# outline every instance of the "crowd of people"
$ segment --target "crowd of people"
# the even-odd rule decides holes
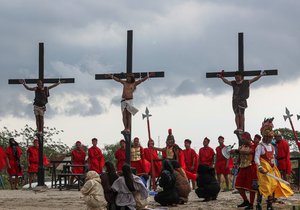
[[[202,146],[197,153],[191,146],[192,142],[189,138],[184,140],[184,150],[175,143],[175,139],[171,129],[169,129],[165,148],[155,147],[154,141],[150,139],[146,148],[141,147],[138,136],[134,138],[131,148],[131,160],[130,165],[126,163],[126,147],[125,140],[121,140],[119,149],[115,153],[116,164],[105,160],[96,138],[92,138],[92,146],[85,152],[80,141],[75,142],[75,147],[71,152],[72,174],[85,174],[83,165],[87,163],[89,171],[86,175],[86,181],[81,190],[85,201],[90,209],[96,209],[100,206],[106,205],[108,209],[118,209],[123,208],[128,209],[143,208],[150,188],[155,189],[157,183],[158,187],[154,200],[163,206],[183,204],[188,202],[189,194],[193,189],[199,198],[203,198],[203,202],[208,202],[212,200],[216,200],[221,190],[226,191],[236,188],[243,201],[237,206],[247,209],[253,209],[256,201],[256,209],[261,209],[262,196],[267,199],[268,209],[272,209],[272,202],[282,196],[289,196],[293,194],[292,190],[285,182],[291,171],[290,152],[288,144],[279,131],[273,132],[272,120],[268,119],[263,122],[261,135],[256,134],[253,140],[249,132],[245,132],[241,135],[242,143],[238,149],[229,149],[230,157],[226,157],[223,153],[228,146],[224,145],[224,136],[217,137],[219,145],[214,149],[209,146],[211,140],[205,136]],[[5,150],[0,147],[0,171],[6,166],[10,179],[11,189],[18,189],[18,177],[23,176],[23,172],[20,162],[22,151],[15,139],[9,138],[9,144]],[[32,146],[27,149],[28,171],[30,188],[38,169],[39,155],[38,157],[39,140],[35,139]],[[238,156],[238,171],[234,186],[230,187],[234,165],[233,156]],[[101,191],[103,192],[106,201],[104,205],[100,198]],[[155,177],[155,182],[147,181],[149,176]],[[221,185],[222,175],[226,184]],[[44,164],[47,165],[48,161],[44,156]],[[278,179],[272,178],[269,174],[274,175]],[[249,200],[247,196],[247,190],[249,194]]]

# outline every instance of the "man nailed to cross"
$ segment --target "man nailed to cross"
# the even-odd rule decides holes
[[[261,76],[265,75],[265,71],[261,71],[261,74],[249,80],[244,80],[243,72],[239,71],[235,71],[235,80],[230,81],[226,79],[222,73],[218,74],[217,76],[222,79],[224,83],[229,85],[232,86],[233,90],[232,102],[232,106],[235,116],[235,121],[237,128],[234,132],[243,132],[244,130],[244,126],[245,118],[244,114],[245,110],[247,107],[247,100],[249,97],[250,92],[249,88],[251,84],[261,78]]]
[[[36,92],[35,93],[35,96],[33,106],[34,106],[33,110],[35,115],[36,121],[36,125],[38,134],[42,134],[43,133],[44,123],[44,113],[46,110],[46,105],[48,102],[48,97],[50,96],[49,91],[51,89],[57,86],[62,83],[64,82],[60,80],[56,83],[49,86],[44,86],[44,85],[43,81],[39,79],[37,82],[37,86],[35,87],[30,87],[26,84],[25,80],[20,80],[20,82],[27,90]]]
[[[126,73],[126,80],[123,80],[113,75],[107,75],[110,77],[114,80],[122,84],[123,85],[123,89],[121,103],[122,118],[124,126],[124,131],[123,129],[122,133],[130,133],[131,129],[131,125],[132,115],[134,115],[138,112],[137,108],[133,106],[133,93],[136,89],[137,86],[148,79],[151,73],[143,78],[136,81],[134,76],[132,73],[128,73],[127,75]]]

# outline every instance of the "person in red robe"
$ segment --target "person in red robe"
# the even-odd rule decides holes
[[[124,139],[120,140],[120,147],[115,153],[116,163],[116,167],[118,173],[119,171],[119,174],[122,170],[122,168],[126,160],[126,143]]]
[[[185,150],[183,150],[184,158],[186,167],[186,171],[191,172],[189,173],[195,174],[197,173],[198,163],[198,156],[194,149],[191,148],[191,140],[187,139],[186,138],[184,142],[185,148]],[[193,179],[192,182],[192,186],[194,190],[196,186],[196,183]]]
[[[135,137],[133,141],[133,144],[131,148],[131,167],[135,168],[136,170],[136,174],[139,175],[144,175],[149,173],[150,172],[151,164],[145,159],[144,155],[144,151],[143,147],[140,146],[139,139],[138,137]]]
[[[9,145],[6,149],[6,157],[7,171],[9,175],[9,179],[11,187],[12,190],[17,189],[18,189],[18,178],[23,176],[23,173],[20,160],[21,158],[22,153],[23,153],[19,145],[14,139],[15,138],[10,138],[9,141]]]
[[[6,164],[6,153],[2,147],[0,145],[0,173],[2,169],[5,168]]]
[[[229,175],[233,166],[233,161],[231,158],[227,159],[223,156],[222,151],[223,148],[227,146],[224,145],[224,138],[223,136],[219,136],[218,139],[219,145],[220,146],[216,147],[216,158],[215,169],[217,176],[218,181],[221,185],[221,175],[223,175],[225,180],[226,185],[226,189],[223,191],[228,191],[229,189]]]
[[[95,171],[99,174],[103,173],[102,172],[103,167],[105,163],[104,157],[100,148],[96,146],[98,141],[97,138],[93,138],[92,140],[92,144],[93,146],[88,149],[88,159],[89,171]]]
[[[33,142],[33,146],[28,147],[27,151],[28,161],[28,174],[29,188],[33,187],[31,186],[34,179],[35,179],[38,172],[39,153],[39,143],[38,139],[35,139]],[[46,166],[50,163],[49,162],[47,158],[45,154],[44,157],[44,166]]]
[[[159,177],[161,170],[162,165],[160,161],[160,159],[157,152],[154,148],[154,142],[151,138],[148,142],[148,148],[144,148],[144,155],[145,159],[151,163],[151,160],[153,160],[153,169],[155,177]],[[151,174],[152,172],[152,166],[150,172]]]
[[[214,150],[210,147],[209,148],[210,138],[209,140],[206,136],[203,141],[203,147],[199,149],[199,164],[203,164],[208,165],[208,166],[213,168],[214,166],[214,158],[215,154]]]
[[[86,153],[82,147],[82,145],[80,141],[77,141],[75,145],[76,145],[76,147],[71,153],[71,157],[72,165],[82,165],[77,167],[75,166],[72,167],[72,173],[75,174],[83,174],[85,172],[84,167],[85,163]]]
[[[288,142],[284,139],[283,139],[281,134],[280,131],[275,131],[274,134],[277,146],[277,158],[276,156],[279,172],[280,170],[281,175],[284,180],[287,180],[287,175],[291,174],[292,170],[290,158],[290,150]]]

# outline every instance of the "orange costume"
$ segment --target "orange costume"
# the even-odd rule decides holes
[[[233,159],[231,158],[227,159],[223,156],[222,151],[223,148],[227,146],[224,145],[222,146],[220,146],[216,147],[216,161],[215,166],[216,174],[222,174],[226,175],[231,173],[230,172],[233,167]],[[226,163],[228,161],[228,166],[226,169]]]
[[[8,146],[6,149],[6,154],[9,161],[9,163],[11,167],[6,169],[8,170],[7,171],[10,176],[21,176],[23,175],[22,168],[20,163],[20,159],[22,154],[22,151],[20,147],[18,146],[14,146],[14,150],[11,146]]]
[[[71,152],[72,161],[72,165],[80,165],[85,165],[86,152],[81,148],[79,149],[81,150],[75,149]],[[73,166],[72,169],[72,173],[75,174],[83,174],[84,172],[84,167],[82,166],[75,167]]]
[[[140,146],[138,147],[131,147],[131,166],[136,169],[137,176],[139,174],[148,174],[150,171],[151,165],[146,159],[145,161],[144,154],[144,149]]]
[[[89,171],[95,171],[99,174],[103,173],[102,172],[103,167],[105,163],[104,157],[102,153],[101,149],[96,146],[93,146],[88,149],[88,157]]]
[[[115,152],[115,156],[117,163],[116,161],[116,165],[117,171],[122,171],[122,168],[125,162],[126,158],[126,150],[121,148],[120,148]]]
[[[156,177],[158,177],[160,174],[161,168],[162,166],[160,161],[158,161],[159,159],[158,155],[156,150],[151,148],[145,148],[144,151],[144,155],[145,159],[151,163],[151,156],[152,154],[153,165],[155,176]],[[151,171],[152,173],[152,170]]]
[[[214,158],[215,153],[213,149],[211,147],[207,146],[208,147],[203,147],[199,149],[199,164],[204,164],[210,166],[212,166]]]
[[[6,156],[6,154],[2,147],[0,145],[0,172],[6,165],[6,160],[5,162]]]
[[[198,156],[194,149],[191,148],[183,150],[184,158],[186,167],[186,171],[188,171],[195,174],[196,172],[197,174],[198,160]]]
[[[291,174],[292,168],[291,169],[290,155],[290,151],[288,142],[285,140],[283,139],[278,142],[277,143],[278,152],[277,157],[278,166],[276,167],[281,171],[285,171],[287,175],[288,174]]]

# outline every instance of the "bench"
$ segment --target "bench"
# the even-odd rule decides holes
[[[61,192],[62,188],[70,189],[73,188],[78,189],[79,192],[81,186],[82,186],[84,182],[85,174],[80,174],[66,173],[62,173],[57,175],[58,177],[58,187]],[[72,180],[76,182],[73,183],[70,183],[70,178],[72,177],[77,178]],[[64,181],[64,183],[62,183],[62,178]]]

